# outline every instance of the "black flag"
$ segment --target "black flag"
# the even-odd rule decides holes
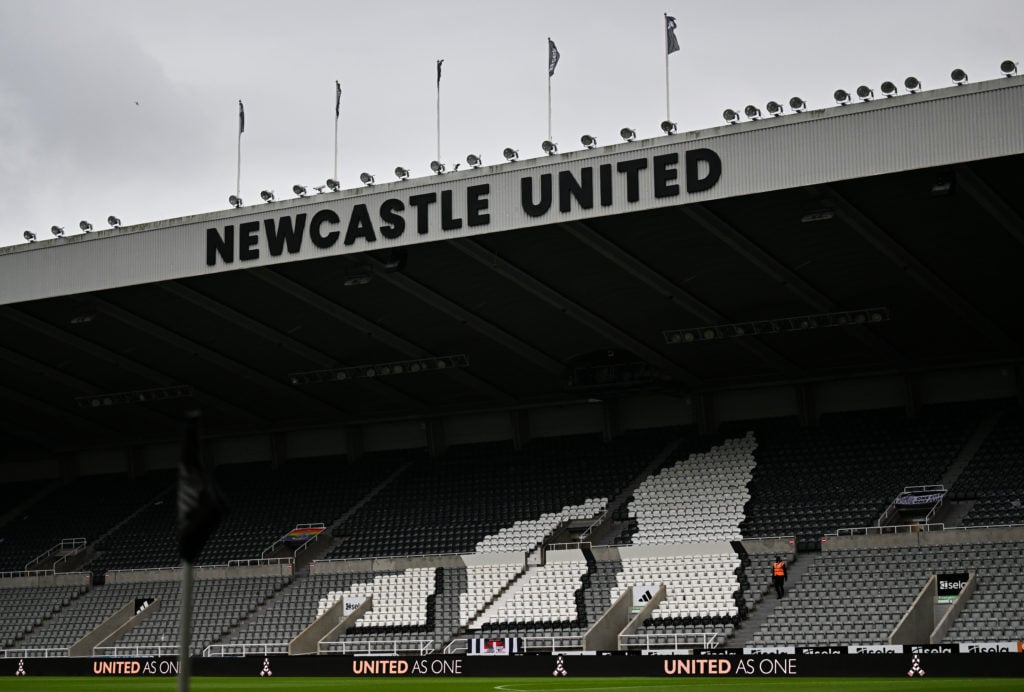
[[[680,50],[680,47],[675,32],[677,25],[675,18],[665,15],[666,22],[667,42],[667,55]]]
[[[442,69],[442,65],[445,59],[438,59],[436,64],[437,72],[437,85],[439,86],[441,79]]]
[[[244,133],[245,121],[245,117],[243,104],[241,100],[239,100],[239,134]]]
[[[553,75],[560,57],[560,53],[552,40],[548,37],[549,49],[549,77]]]
[[[340,117],[340,102],[342,91],[340,86],[340,82],[336,80],[336,118]]]
[[[178,491],[178,534],[180,555],[185,562],[193,563],[201,551],[207,539],[216,527],[224,510],[224,504],[208,468],[202,461],[200,419],[197,411],[186,415],[185,434],[179,468]]]

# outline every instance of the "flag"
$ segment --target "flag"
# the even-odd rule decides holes
[[[340,85],[340,82],[336,80],[336,118],[340,117],[340,100],[342,92]]]
[[[549,49],[549,77],[553,75],[560,57],[560,53],[552,40],[548,37]]]
[[[241,100],[239,100],[239,134],[244,133],[245,121],[244,108]]]
[[[442,66],[444,59],[438,59],[436,64],[437,72],[437,85],[439,86],[441,80]]]
[[[667,42],[667,55],[680,50],[680,47],[675,32],[677,25],[675,18],[670,16],[665,15],[666,22]]]
[[[198,414],[190,414],[186,419],[185,437],[179,467],[178,490],[178,530],[179,552],[184,561],[194,563],[207,539],[216,527],[224,510],[224,504],[209,469],[203,462],[201,451],[200,420]]]

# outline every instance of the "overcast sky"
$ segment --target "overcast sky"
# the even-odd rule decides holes
[[[589,132],[602,144],[617,143],[619,128],[632,125],[642,137],[655,136],[665,115],[663,12],[677,17],[680,51],[670,56],[672,116],[684,131],[721,125],[721,110],[801,95],[812,108],[833,105],[832,91],[917,76],[926,89],[948,86],[950,70],[962,66],[973,81],[997,78],[1002,59],[1024,59],[1024,3],[1019,0],[631,0],[377,0],[373,2],[234,0],[0,0],[0,246],[21,243],[26,228],[47,239],[54,224],[76,234],[82,218],[103,229],[107,215],[117,214],[126,225],[222,209],[235,189],[238,99],[245,103],[241,189],[246,204],[257,203],[262,188],[290,198],[293,183],[322,184],[333,170],[335,79],[342,84],[339,177],[344,187],[357,187],[362,170],[388,182],[398,164],[423,177],[435,155],[435,63],[444,58],[441,87],[442,159],[450,164],[477,152],[486,164],[500,162],[503,147],[519,148],[522,158],[538,157],[547,134],[547,36],[555,40],[562,57],[552,80],[554,136],[562,151],[580,149],[579,136]]]

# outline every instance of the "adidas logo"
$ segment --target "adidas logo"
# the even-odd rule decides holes
[[[653,595],[650,590],[646,590],[639,599],[640,602],[645,603],[649,602],[653,599]]]

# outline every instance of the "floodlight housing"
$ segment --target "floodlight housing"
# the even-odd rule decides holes
[[[93,230],[93,225],[85,220],[79,222],[79,226],[82,231],[87,233]]]
[[[597,146],[597,139],[589,134],[582,135],[580,140],[582,145],[587,148],[591,149]]]
[[[62,237],[64,234],[64,228],[54,225],[51,228],[51,233],[56,237]]]
[[[796,112],[801,112],[807,109],[807,103],[800,97],[794,96],[788,102],[791,109]]]
[[[370,186],[374,184],[375,179],[373,175],[367,172],[360,173],[360,181],[366,185]]]
[[[36,241],[36,235],[32,232],[27,230],[22,234],[25,240],[31,243]]]
[[[733,109],[728,108],[723,111],[722,116],[725,121],[730,124],[734,124],[738,122],[740,118],[739,113]]]
[[[326,180],[326,186],[332,191],[338,191],[340,188],[340,183],[336,180],[330,178]]]
[[[275,193],[271,190],[263,190],[260,194],[262,200],[268,203],[273,202],[275,198]]]
[[[960,68],[956,68],[951,72],[950,77],[954,84],[959,85],[966,83],[968,80],[968,75],[964,70]]]
[[[407,180],[410,176],[410,170],[398,165],[394,170],[394,175],[400,180]]]
[[[905,87],[909,92],[914,93],[920,90],[922,86],[920,82],[915,76],[910,76],[905,79],[904,83]]]
[[[435,160],[430,162],[430,169],[435,173],[440,175],[444,173],[445,169],[445,165],[440,162]]]
[[[1017,73],[1017,63],[1010,60],[1004,60],[1000,65],[1000,69],[1004,76],[1009,77]]]
[[[503,150],[503,157],[509,162],[517,160],[519,156],[519,151],[511,148],[512,147],[508,147]]]
[[[467,164],[474,168],[478,167],[482,165],[482,159],[479,155],[475,154],[469,154],[466,159]]]
[[[625,141],[629,142],[634,141],[637,135],[636,131],[633,128],[625,127],[620,130],[620,137]]]
[[[674,134],[672,133],[676,132],[677,125],[676,123],[668,120],[662,122],[660,126],[663,132],[667,135]]]
[[[856,93],[859,99],[863,101],[870,101],[874,96],[874,92],[871,88],[866,85],[862,85],[857,88]]]
[[[744,113],[748,119],[755,120],[759,119],[761,116],[761,110],[754,105],[750,104],[745,107]]]
[[[306,187],[300,184],[295,184],[292,188],[294,194],[300,197],[306,196],[308,192]]]
[[[111,215],[112,216],[108,216],[107,221],[110,226],[114,228],[117,228],[121,226],[121,220],[115,216]],[[236,206],[241,206],[241,201],[239,197],[238,202],[240,203]]]
[[[234,195],[230,195],[228,199],[230,205],[235,208],[239,208],[243,205],[243,201],[241,197]]]
[[[897,95],[898,91],[897,87],[892,81],[886,81],[881,84],[881,91],[887,98],[891,98]]]
[[[557,144],[552,141],[548,140],[544,140],[541,146],[543,151],[549,155],[554,155],[557,151]]]
[[[850,102],[850,94],[846,90],[842,89],[837,89],[833,95],[834,99],[838,105],[843,106]]]
[[[766,105],[767,112],[773,116],[778,117],[783,114],[783,106],[779,103],[775,101],[769,101]]]

